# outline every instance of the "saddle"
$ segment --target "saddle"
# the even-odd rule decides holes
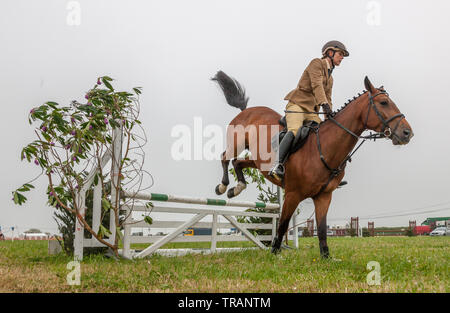
[[[299,150],[303,146],[311,131],[317,129],[319,124],[314,121],[306,121],[304,125],[298,129],[298,130],[289,150],[288,155],[292,154]],[[274,147],[277,139],[279,144],[287,132],[286,116],[284,116],[279,120],[279,124],[284,127],[282,131],[279,132],[278,139],[276,135],[272,139],[272,147]]]

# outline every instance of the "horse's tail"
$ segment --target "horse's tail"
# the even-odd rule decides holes
[[[217,82],[221,88],[225,96],[227,103],[232,106],[238,108],[242,111],[247,108],[247,103],[249,99],[245,94],[245,90],[238,81],[232,78],[227,75],[222,71],[218,71],[216,75],[210,79]]]

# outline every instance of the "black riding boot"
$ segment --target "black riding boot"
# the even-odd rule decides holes
[[[284,163],[287,155],[290,149],[292,143],[295,137],[293,133],[294,132],[288,131],[280,143],[276,161],[274,166],[269,173],[269,176],[276,178],[276,179],[281,181],[283,179],[285,171],[284,167]]]

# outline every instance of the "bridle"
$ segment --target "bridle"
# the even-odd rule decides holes
[[[347,155],[337,168],[333,168],[329,166],[324,157],[322,151],[319,134],[320,123],[318,127],[310,127],[316,134],[317,142],[320,158],[325,167],[331,172],[327,183],[323,185],[318,193],[314,197],[318,196],[319,194],[323,192],[331,181],[333,179],[340,174],[346,165],[347,161],[351,162],[351,158],[353,155],[361,146],[366,140],[371,139],[375,140],[382,138],[388,138],[392,140],[394,136],[400,139],[395,133],[402,119],[406,118],[403,113],[399,113],[387,119],[383,118],[383,117],[375,104],[373,100],[377,95],[384,94],[389,95],[386,91],[382,90],[372,96],[371,91],[368,91],[369,101],[368,109],[364,125],[364,129],[367,129],[367,124],[371,107],[373,109],[383,125],[380,132],[372,133],[366,136],[357,135],[334,119],[332,115],[328,113],[328,119],[335,123],[338,126],[357,139],[357,140],[362,139],[364,140],[351,152]],[[389,123],[398,118],[399,118],[392,132]]]
[[[380,132],[372,133],[366,136],[357,135],[334,119],[332,115],[328,115],[328,119],[334,122],[338,126],[354,137],[358,139],[374,139],[387,138],[392,139],[395,135],[400,141],[400,139],[395,133],[401,121],[401,120],[405,118],[404,114],[400,113],[394,115],[386,120],[383,117],[372,99],[381,94],[389,94],[385,91],[380,91],[374,95],[372,95],[371,91],[368,91],[369,101],[368,110],[366,116],[364,124],[364,129],[368,128],[367,124],[370,112],[372,107],[383,126]],[[397,118],[400,118],[396,124],[392,132],[390,125],[388,124]]]
[[[392,139],[393,136],[396,136],[398,140],[399,139],[397,135],[395,133],[401,121],[401,120],[405,118],[404,114],[400,113],[397,114],[393,116],[386,120],[383,117],[379,111],[373,100],[375,97],[381,94],[385,94],[387,95],[389,94],[385,91],[380,91],[374,95],[372,97],[371,91],[368,91],[369,99],[369,106],[364,125],[364,129],[367,129],[367,124],[370,111],[370,110],[373,106],[373,108],[380,121],[382,122],[383,126],[381,130],[382,131],[377,134],[381,136],[377,138],[383,138],[388,137],[386,138]],[[391,129],[389,125],[389,123],[395,119],[400,118],[396,124],[393,131]]]

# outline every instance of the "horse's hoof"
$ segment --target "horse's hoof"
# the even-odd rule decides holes
[[[289,246],[290,245],[283,244],[282,243],[281,249],[285,249],[292,250],[295,249]]]
[[[235,196],[234,191],[235,187],[231,188],[230,188],[227,193],[227,197],[229,198],[233,198]]]
[[[330,257],[330,255],[328,247],[323,247],[325,248],[321,249],[320,253],[322,258],[325,259],[331,258]]]
[[[273,246],[271,250],[271,253],[276,255],[280,253],[281,251],[282,250],[278,247]]]
[[[225,194],[225,192],[227,188],[227,186],[223,184],[220,184],[216,186],[215,191],[217,195],[222,195],[224,192]]]
[[[272,246],[271,253],[275,254],[275,255],[281,252],[281,242],[278,242],[278,241],[277,237],[275,237],[272,242]]]

